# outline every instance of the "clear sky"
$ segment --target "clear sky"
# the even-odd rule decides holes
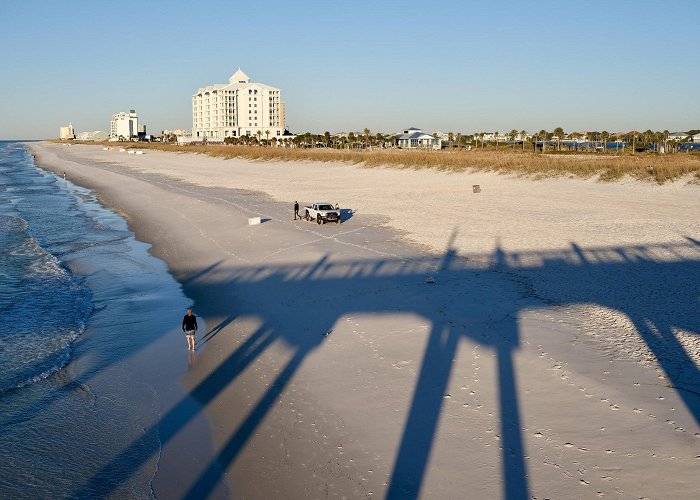
[[[254,80],[281,88],[289,127],[294,133],[361,130],[395,132],[412,125],[428,131],[463,132],[555,129],[625,131],[636,129],[683,131],[700,127],[700,0],[544,1],[392,1],[218,0],[196,1],[1,0],[0,5],[0,139],[58,137],[58,127],[72,121],[77,131],[108,130],[111,114],[135,109],[152,134],[167,128],[191,128],[191,96],[201,86],[226,82],[239,66]]]

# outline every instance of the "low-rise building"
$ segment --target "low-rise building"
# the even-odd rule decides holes
[[[192,134],[189,130],[179,129],[166,129],[162,131],[162,135],[164,136],[168,135],[181,136],[188,136]]]
[[[76,135],[76,140],[83,141],[91,141],[96,142],[107,141],[110,135],[103,131],[87,131],[85,132],[81,132]]]
[[[682,132],[673,132],[668,135],[668,140],[673,141],[682,141],[690,136],[686,133]]]
[[[420,129],[412,127],[403,131],[403,133],[397,135],[397,144],[400,149],[436,149],[438,150],[442,148],[442,140],[424,132]]]

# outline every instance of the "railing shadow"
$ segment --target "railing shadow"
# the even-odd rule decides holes
[[[449,248],[444,256],[335,262],[326,256],[312,265],[268,265],[225,269],[219,267],[203,273],[183,287],[190,297],[236,293],[238,298],[235,312],[222,301],[221,309],[209,312],[232,320],[239,316],[260,317],[264,324],[191,391],[191,396],[200,403],[196,409],[189,398],[174,406],[145,436],[156,433],[164,445],[265,351],[278,342],[290,353],[286,365],[257,401],[223,447],[188,490],[187,498],[201,498],[213,491],[288,386],[311,352],[322,347],[324,336],[343,315],[359,313],[413,313],[427,319],[432,325],[388,485],[387,498],[418,498],[430,465],[430,454],[443,410],[443,396],[453,368],[460,339],[467,338],[494,351],[498,366],[498,398],[502,441],[501,466],[504,498],[510,499],[529,498],[521,415],[514,356],[520,344],[517,320],[521,306],[517,300],[500,300],[498,296],[489,297],[482,310],[472,304],[469,313],[488,316],[489,304],[498,303],[502,314],[496,335],[484,336],[459,320],[452,312],[465,308],[472,298],[483,295],[478,276],[485,271]],[[695,420],[700,423],[700,405],[695,386],[700,386],[700,371],[677,337],[676,330],[681,329],[691,335],[700,335],[700,314],[696,303],[700,292],[700,244],[688,236],[687,243],[587,249],[572,243],[571,248],[555,251],[507,253],[499,247],[489,256],[493,271],[508,280],[523,280],[539,293],[530,296],[529,306],[547,307],[551,304],[594,304],[613,309],[631,318],[641,338],[657,360]],[[94,490],[102,482],[107,492],[133,474],[143,461],[130,461],[131,451],[154,441],[146,438],[134,442],[96,475],[75,495]],[[430,295],[429,285],[417,291],[414,285],[437,271],[442,279],[456,283],[452,297]],[[323,307],[309,307],[309,297],[323,297]],[[655,291],[673,291],[673,300],[660,300]],[[551,297],[547,297],[547,286],[562,284]],[[452,305],[448,308],[442,307],[447,299]]]

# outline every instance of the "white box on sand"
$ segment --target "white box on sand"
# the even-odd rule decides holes
[[[139,151],[141,150],[137,151],[134,153],[138,155],[142,155],[144,154],[143,151]]]
[[[255,217],[253,218],[249,218],[248,220],[248,224],[251,225],[259,224],[263,221],[261,221],[261,217]]]
[[[103,151],[107,151],[111,148],[107,147],[103,147],[103,149],[102,147]]]

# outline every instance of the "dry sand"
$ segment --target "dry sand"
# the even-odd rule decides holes
[[[253,498],[358,497],[491,498],[696,497],[695,479],[700,463],[700,187],[679,182],[663,186],[627,181],[611,184],[574,179],[526,180],[485,173],[458,174],[311,163],[253,162],[149,151],[140,156],[92,146],[31,145],[41,165],[95,190],[106,205],[124,214],[139,239],[153,244],[152,253],[164,259],[209,326],[194,363],[183,382],[204,410],[212,428],[214,456],[195,478],[172,478],[178,457],[165,446],[154,488],[180,495],[204,496],[223,480],[232,496]],[[291,202],[335,201],[345,208],[342,225],[321,225],[291,220]],[[248,216],[267,219],[262,225],[248,226]],[[184,429],[194,415],[178,419]]]

